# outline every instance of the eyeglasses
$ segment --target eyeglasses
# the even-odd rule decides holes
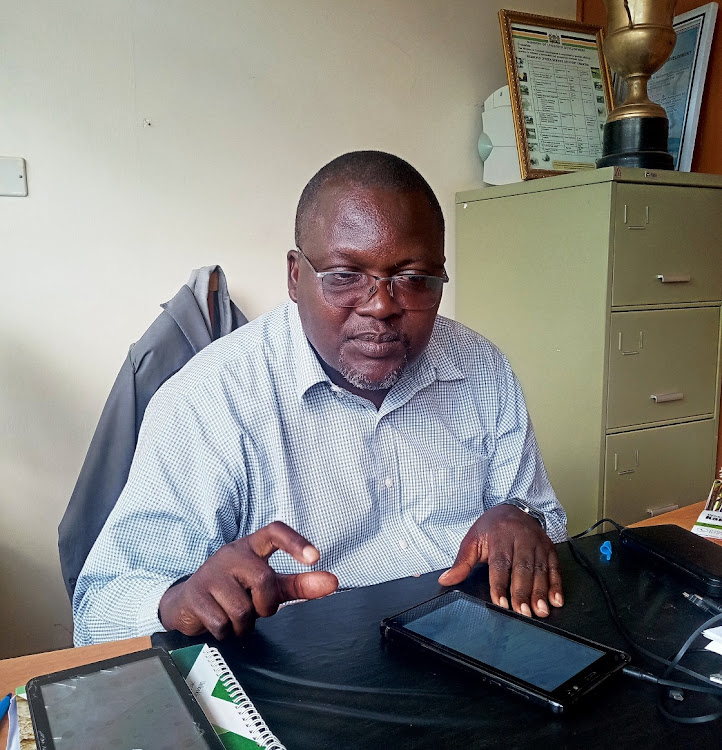
[[[402,309],[414,311],[426,310],[435,306],[441,300],[443,285],[450,280],[445,272],[442,277],[429,275],[409,274],[397,275],[390,277],[378,277],[370,274],[340,270],[319,272],[299,247],[295,249],[304,258],[321,282],[322,293],[325,301],[333,306],[343,308],[355,308],[368,302],[378,290],[380,282],[388,282],[389,294]]]

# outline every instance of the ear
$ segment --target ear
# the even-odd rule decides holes
[[[297,303],[297,292],[299,268],[297,252],[294,250],[290,250],[287,254],[287,277],[288,293],[291,300]]]

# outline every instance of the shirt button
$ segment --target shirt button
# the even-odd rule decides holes
[[[398,543],[400,548],[405,551],[408,549],[409,545],[408,541],[404,539],[400,539]]]
[[[384,481],[384,483],[387,488],[391,488],[393,486],[394,482],[393,478],[389,477],[387,477]]]

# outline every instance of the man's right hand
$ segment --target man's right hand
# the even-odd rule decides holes
[[[253,628],[257,617],[266,617],[275,613],[281,603],[292,600],[319,598],[334,592],[338,586],[337,576],[325,571],[316,571],[287,575],[275,573],[267,561],[276,550],[284,550],[300,563],[311,565],[318,561],[320,553],[314,546],[283,522],[276,521],[253,533],[224,546],[204,562],[190,578],[168,589],[160,600],[159,615],[163,626],[169,630],[177,630],[189,636],[198,635],[207,631],[219,640],[232,633],[239,635]]]

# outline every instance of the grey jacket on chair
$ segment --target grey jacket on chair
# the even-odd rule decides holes
[[[79,573],[93,544],[126,483],[145,409],[156,390],[198,352],[214,340],[247,322],[246,318],[230,299],[224,274],[220,266],[209,266],[194,271],[190,279],[169,302],[161,305],[164,310],[140,339],[132,345],[106,402],[68,506],[59,527],[59,551],[63,579],[71,601]],[[215,314],[211,315],[208,306],[209,278],[216,269],[218,273],[218,287]]]

